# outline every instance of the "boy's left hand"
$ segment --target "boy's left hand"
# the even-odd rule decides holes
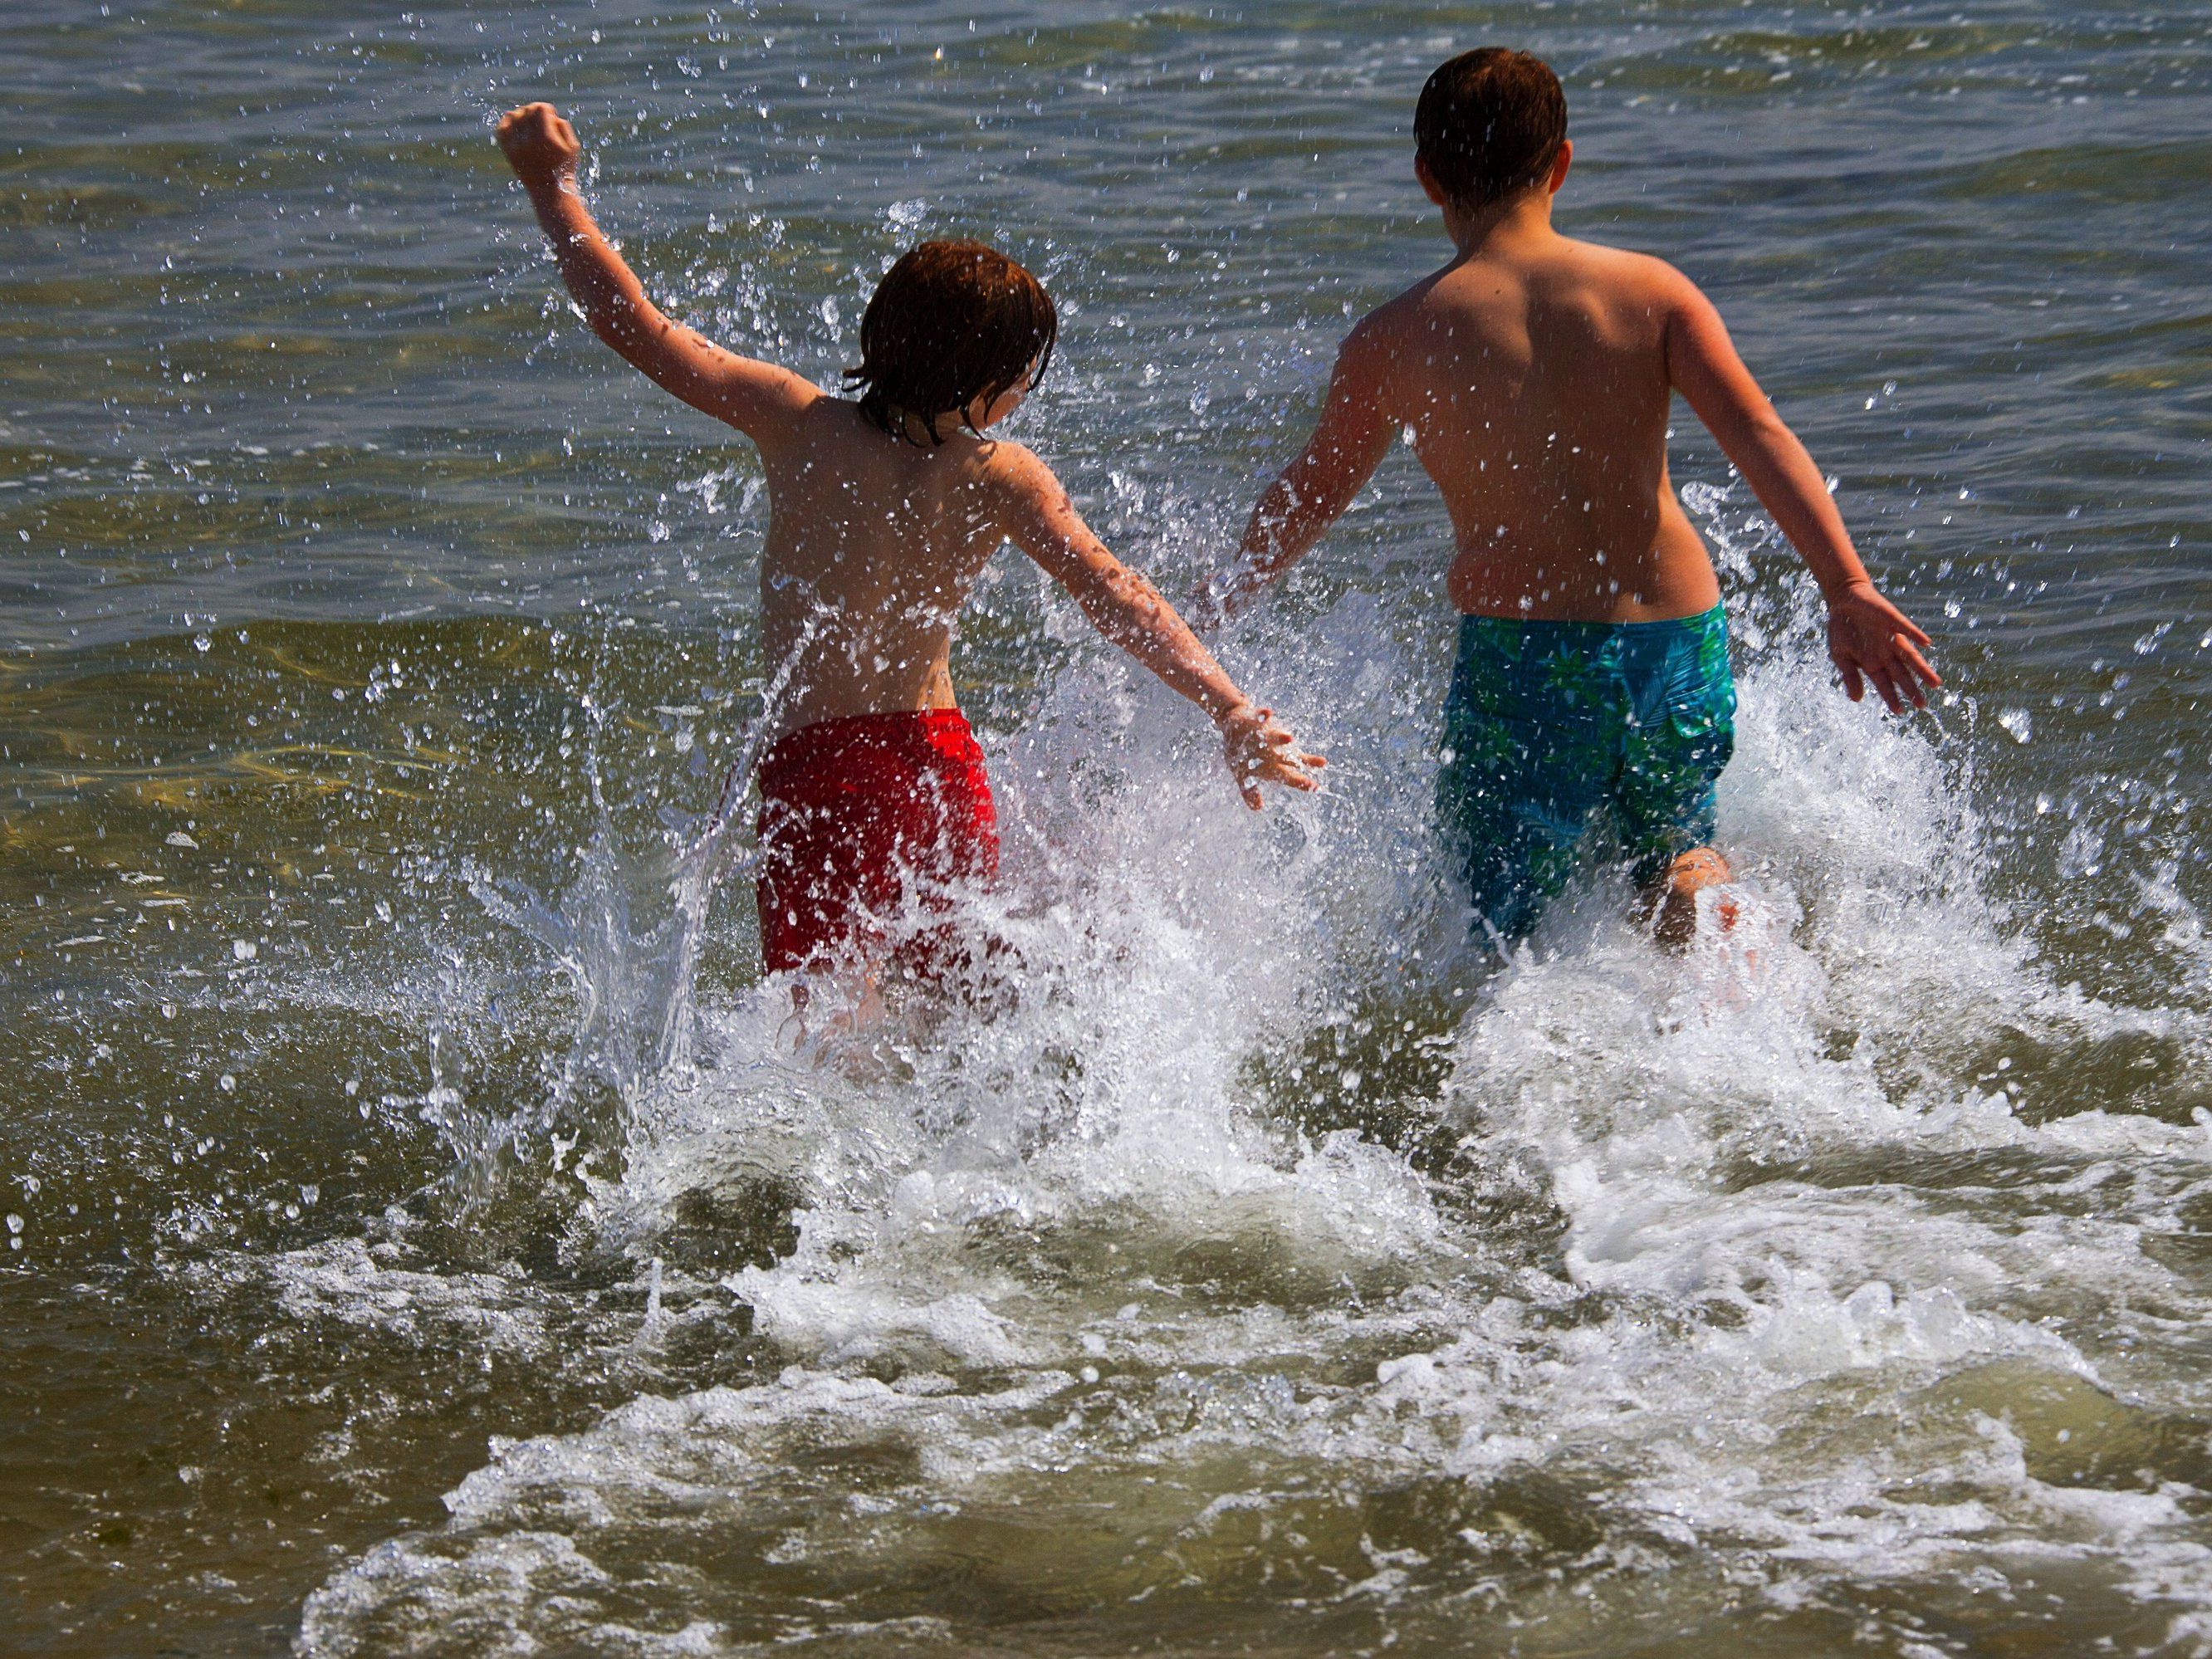
[[[1876,591],[1870,581],[1860,580],[1829,594],[1828,635],[1831,658],[1841,675],[1847,696],[1859,702],[1869,681],[1892,713],[1901,714],[1907,699],[1917,709],[1928,706],[1923,687],[1939,688],[1942,682],[1917,647],[1929,644],[1930,637]]]
[[[549,102],[533,102],[509,111],[499,122],[495,134],[498,143],[518,176],[526,185],[534,187],[556,180],[573,172],[581,147],[571,125]]]
[[[1246,805],[1255,812],[1264,807],[1260,784],[1265,781],[1302,791],[1314,790],[1318,781],[1311,775],[1327,764],[1323,756],[1301,751],[1292,733],[1273,717],[1271,710],[1243,702],[1219,719],[1226,760]]]

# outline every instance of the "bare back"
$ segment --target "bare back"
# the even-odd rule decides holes
[[[790,664],[787,696],[768,715],[775,732],[847,715],[953,706],[948,656],[952,625],[982,569],[1007,536],[994,497],[998,444],[956,430],[939,447],[917,446],[884,434],[849,400],[819,395],[761,448],[769,487],[770,516],[761,576],[765,671],[772,678]]]
[[[1567,175],[1573,144],[1561,142],[1547,179],[1478,210],[1456,208],[1422,161],[1416,169],[1459,255],[1364,319],[1344,343],[1319,420],[1300,453],[1263,492],[1247,524],[1236,564],[1202,590],[1216,615],[1232,616],[1306,553],[1346,509],[1401,431],[1446,501],[1455,543],[1445,591],[1462,613],[1544,620],[1632,623],[1694,617],[1719,603],[1712,563],[1670,485],[1666,448],[1673,393],[1680,392],[1803,558],[1829,601],[1831,653],[1854,701],[1870,683],[1893,712],[1942,683],[1917,648],[1929,638],[1877,592],[1851,544],[1827,482],[1741,361],[1716,308],[1690,280],[1660,260],[1568,240],[1552,228],[1552,200]]]
[[[1346,345],[1366,363],[1384,414],[1411,434],[1418,457],[1447,502],[1456,544],[1446,587],[1461,612],[1542,619],[1627,623],[1696,615],[1719,600],[1710,558],[1671,489],[1665,447],[1672,392],[1666,340],[1677,276],[1658,260],[1567,240],[1546,228],[1541,234],[1496,239],[1373,313]]]

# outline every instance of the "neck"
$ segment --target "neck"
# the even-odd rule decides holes
[[[951,411],[939,415],[933,422],[896,404],[887,403],[884,407],[886,417],[893,434],[902,434],[908,441],[928,447],[933,447],[967,429],[959,412]]]
[[[1469,214],[1447,203],[1443,209],[1445,230],[1462,257],[1471,257],[1491,245],[1530,234],[1547,234],[1551,229],[1553,193],[1540,185],[1524,190]]]

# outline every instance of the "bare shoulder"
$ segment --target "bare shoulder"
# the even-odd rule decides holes
[[[1032,492],[1041,489],[1057,489],[1058,482],[1048,465],[1028,447],[1013,440],[990,438],[974,445],[978,475],[989,484],[1002,490]]]
[[[1085,524],[1066,489],[1047,464],[1026,447],[1011,441],[992,440],[980,444],[978,457],[983,471],[987,510],[1000,531],[1060,580],[1070,580],[1068,559],[1080,560],[1103,551]]]
[[[1383,396],[1387,388],[1399,378],[1399,366],[1406,360],[1408,343],[1433,325],[1424,283],[1401,294],[1362,318],[1340,343],[1331,377],[1331,404],[1348,399],[1368,403]]]
[[[1692,281],[1655,254],[1637,254],[1623,248],[1601,248],[1604,255],[1604,282],[1622,305],[1630,305],[1664,322],[1688,305],[1705,305],[1705,298]]]
[[[1003,520],[1010,517],[1028,520],[1067,507],[1069,498],[1064,486],[1044,460],[1024,445],[1010,440],[991,439],[975,444],[975,466],[987,498]]]
[[[658,364],[638,363],[653,379],[686,402],[747,435],[770,463],[804,447],[815,407],[827,400],[818,388],[787,368],[738,355],[715,345],[691,330],[669,325],[665,337],[672,347],[666,360]]]
[[[762,377],[763,395],[772,398],[792,416],[807,414],[823,405],[845,401],[831,397],[797,372],[781,365],[763,365],[768,372]]]
[[[1623,304],[1667,313],[1699,293],[1690,279],[1669,263],[1653,255],[1578,240],[1571,244],[1581,272],[1608,296]]]
[[[780,365],[747,362],[753,400],[764,409],[793,425],[810,418],[818,419],[830,408],[842,403],[794,371]]]
[[[839,471],[866,477],[879,467],[882,435],[853,399],[835,396],[793,373],[781,395],[788,399],[789,429],[795,441],[792,452],[793,458],[816,463],[826,462]]]
[[[1380,366],[1389,362],[1416,331],[1427,329],[1432,319],[1431,297],[1437,280],[1431,276],[1406,289],[1367,313],[1350,331],[1339,349],[1340,363],[1357,367]]]

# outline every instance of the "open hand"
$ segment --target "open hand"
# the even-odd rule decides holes
[[[1219,720],[1226,760],[1243,799],[1254,811],[1263,810],[1262,781],[1303,791],[1312,791],[1318,782],[1313,774],[1327,764],[1323,756],[1301,751],[1292,733],[1273,717],[1272,711],[1247,703],[1238,705]]]
[[[1917,709],[1927,706],[1923,688],[1939,688],[1942,682],[1917,648],[1930,644],[1929,636],[1877,592],[1870,581],[1861,580],[1830,595],[1828,629],[1830,654],[1843,679],[1845,694],[1854,702],[1860,701],[1869,681],[1892,713],[1901,714],[1907,700]]]
[[[495,134],[498,143],[518,176],[527,185],[533,187],[556,180],[573,172],[580,148],[571,125],[561,117],[551,104],[541,101],[527,104],[509,111],[499,122]]]

